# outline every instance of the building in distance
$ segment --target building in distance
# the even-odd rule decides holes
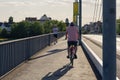
[[[35,22],[33,21],[39,21],[43,23],[46,21],[52,20],[51,19],[51,17],[47,17],[47,15],[45,14],[39,19],[38,19],[35,17],[27,17],[26,16],[25,21]]]

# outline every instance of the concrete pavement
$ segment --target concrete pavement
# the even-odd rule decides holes
[[[77,50],[78,59],[76,59],[74,63],[74,67],[72,69],[69,64],[69,59],[66,58],[67,52],[67,47],[66,40],[64,40],[64,36],[63,38],[59,39],[58,43],[56,45],[52,44],[44,49],[40,51],[33,56],[31,57],[29,61],[23,63],[13,71],[3,78],[0,80],[97,80],[97,79],[87,59],[81,47],[82,46],[78,46],[78,52]]]

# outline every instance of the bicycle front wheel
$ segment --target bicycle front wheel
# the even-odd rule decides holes
[[[74,60],[74,56],[75,55],[71,54],[70,59],[70,63],[73,67]]]

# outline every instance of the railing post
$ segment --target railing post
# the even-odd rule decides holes
[[[49,32],[48,39],[48,44],[50,47],[51,43],[51,34]]]

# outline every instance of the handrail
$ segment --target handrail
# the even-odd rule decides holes
[[[50,34],[45,34],[36,36],[30,37],[19,39],[9,41],[1,42],[0,45],[0,79],[7,73],[23,62],[27,60],[33,55],[40,50],[44,48],[54,41],[53,34],[54,33],[48,33]],[[59,32],[58,34],[58,38],[63,37],[61,36],[65,35],[65,32]]]

